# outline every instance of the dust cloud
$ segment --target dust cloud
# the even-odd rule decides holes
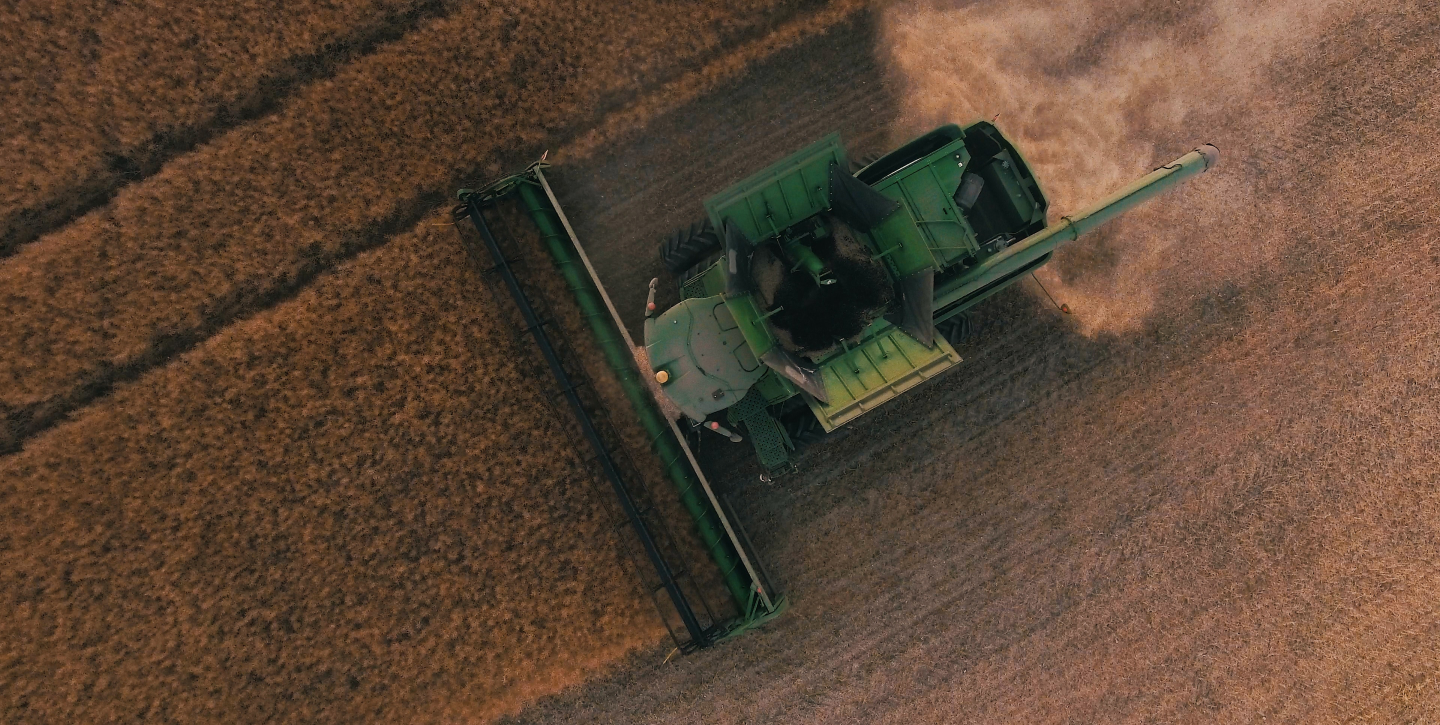
[[[1071,246],[1037,274],[1052,294],[1077,310],[1080,327],[1087,335],[1138,329],[1157,303],[1161,277],[1170,273],[1177,244],[1204,245],[1209,252],[1189,255],[1191,277],[1224,278],[1237,273],[1240,261],[1228,248],[1225,227],[1254,230],[1256,214],[1250,185],[1232,170],[1245,165],[1245,149],[1233,147],[1237,130],[1260,115],[1280,113],[1265,70],[1276,57],[1313,42],[1336,3],[1326,0],[1295,0],[1280,3],[1074,1],[1057,3],[1030,1],[997,7],[989,3],[906,3],[887,9],[882,22],[883,47],[905,92],[905,105],[892,133],[896,142],[941,123],[993,119],[1028,158],[1050,201],[1050,221],[1084,207],[1124,184],[1204,143],[1216,143],[1223,150],[1220,167],[1188,183],[1187,189],[1152,202]],[[1239,115],[1218,113],[1239,103],[1247,109]],[[1211,233],[1197,233],[1200,219]]]

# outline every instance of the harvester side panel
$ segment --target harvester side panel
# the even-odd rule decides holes
[[[749,177],[705,201],[705,207],[716,230],[723,230],[726,222],[734,223],[749,240],[757,242],[771,236],[793,224],[830,207],[828,173],[832,162],[845,169],[848,163],[838,135],[833,133],[819,141]]]
[[[811,410],[828,433],[961,362],[961,357],[943,337],[935,337],[933,347],[928,347],[882,319],[872,326],[873,331],[857,346],[846,350],[831,358],[820,368],[829,400],[826,404],[807,396]]]
[[[908,275],[927,267],[943,268],[975,252],[979,248],[974,233],[952,196],[972,158],[961,139],[946,145],[884,179],[875,188],[883,194],[903,203],[905,214],[897,214],[888,219],[877,238],[886,240],[885,244],[903,246],[890,255],[899,277]]]

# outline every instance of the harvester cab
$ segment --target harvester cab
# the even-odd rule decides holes
[[[853,172],[838,135],[832,134],[707,199],[705,220],[673,235],[660,248],[662,263],[678,277],[682,301],[662,313],[648,302],[644,336],[652,374],[664,393],[694,425],[737,437],[731,429],[745,432],[770,477],[792,470],[795,450],[962,362],[953,345],[958,315],[1045,264],[1059,245],[1218,162],[1218,149],[1207,144],[1158,169],[1090,207],[1046,227],[1047,199],[1019,151],[990,123],[943,125]]]

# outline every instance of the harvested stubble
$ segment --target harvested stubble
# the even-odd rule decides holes
[[[124,189],[109,206],[30,246],[0,266],[0,337],[14,341],[0,361],[0,451],[8,449],[109,389],[202,340],[234,319],[289,295],[321,270],[410,226],[466,176],[493,173],[539,153],[542,138],[554,142],[643,88],[685,71],[727,40],[762,31],[787,11],[768,0],[676,11],[664,0],[618,7],[608,1],[563,8],[537,1],[493,10],[473,6],[431,23],[292,97],[284,109],[176,160],[146,182]]]
[[[399,34],[424,17],[446,9],[438,0],[363,0],[359,2],[279,2],[268,0],[187,6],[150,0],[99,7],[94,3],[21,1],[0,10],[0,44],[9,54],[0,71],[0,167],[6,170],[7,183],[0,187],[0,257],[107,198],[122,185],[150,174],[169,157],[204,142],[218,131],[268,112],[299,84],[327,74],[342,63]]]
[[[0,504],[5,524],[0,563],[6,614],[0,624],[6,721],[97,722],[119,719],[199,721],[378,722],[482,719],[573,681],[627,649],[657,641],[663,630],[613,548],[614,511],[561,421],[551,418],[526,361],[531,357],[474,275],[448,227],[422,227],[350,262],[275,309],[233,326],[167,367],[129,385],[0,463]]]
[[[1030,133],[1085,149],[1086,132],[1178,146],[1173,129],[1203,129],[1227,154],[1219,168],[1060,253],[1053,267],[1080,319],[1060,316],[1042,296],[1004,295],[976,311],[1006,321],[971,353],[962,372],[935,380],[926,396],[857,420],[830,468],[800,474],[826,485],[775,487],[750,510],[788,528],[770,556],[791,573],[792,613],[762,636],[733,643],[723,663],[694,658],[662,669],[646,664],[521,721],[681,721],[705,716],[726,723],[760,711],[774,721],[912,723],[989,722],[1440,722],[1440,448],[1435,444],[1440,396],[1440,234],[1440,142],[1430,130],[1440,106],[1433,75],[1440,64],[1440,9],[1432,2],[1349,4],[1282,3],[1240,8],[1199,2],[1169,38],[1145,27],[1170,5],[1038,2],[896,9],[894,52],[908,53],[916,104],[940,111],[945,87],[983,108],[1051,110],[1018,123]],[[1074,105],[1064,92],[1072,82],[1085,96],[1115,93],[1108,105]],[[1063,73],[1023,64],[1059,51]],[[673,694],[702,688],[711,696],[686,702]]]

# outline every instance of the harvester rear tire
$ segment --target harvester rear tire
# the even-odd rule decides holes
[[[959,346],[968,342],[975,334],[974,325],[968,314],[961,313],[937,325],[936,330],[953,346]]]
[[[857,158],[851,159],[849,163],[851,175],[854,175],[864,168],[879,160],[881,154],[871,153],[861,155]]]
[[[819,421],[807,406],[801,405],[788,410],[781,415],[780,421],[797,452],[823,440],[827,434]]]
[[[720,240],[709,220],[707,219],[682,228],[673,233],[660,245],[659,252],[662,263],[673,275],[680,276],[700,262],[705,257],[719,250]]]

